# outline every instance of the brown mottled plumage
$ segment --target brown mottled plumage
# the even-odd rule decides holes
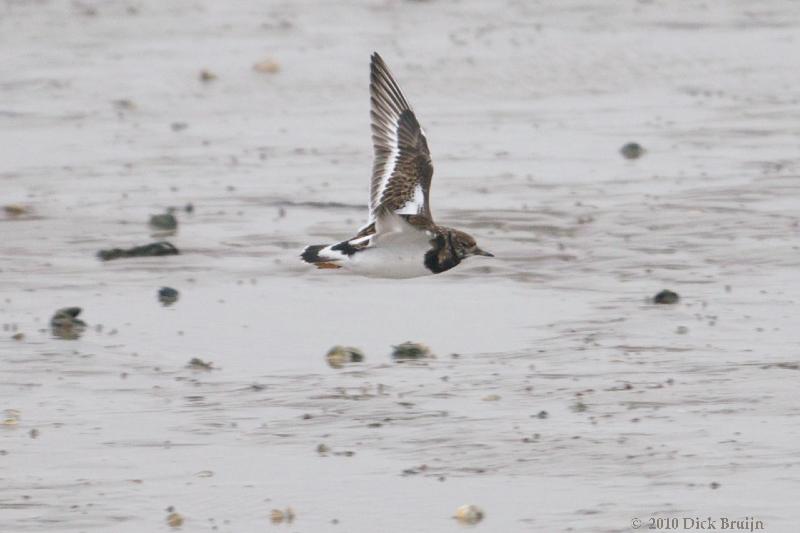
[[[371,59],[370,88],[372,137],[374,148],[374,160],[369,199],[369,220],[352,239],[331,245],[316,245],[307,247],[301,255],[302,259],[321,268],[343,267],[364,275],[401,278],[443,272],[459,264],[464,258],[474,255],[493,256],[478,248],[473,238],[466,233],[434,224],[430,208],[430,187],[433,174],[433,167],[426,137],[415,115],[381,57],[374,52]]]
[[[374,218],[382,208],[392,212],[402,209],[414,196],[416,187],[421,187],[424,199],[417,213],[431,218],[429,207],[429,192],[433,169],[426,138],[415,116],[381,57],[376,53],[372,55],[370,82],[371,123],[374,152],[374,161],[370,192],[370,211]]]

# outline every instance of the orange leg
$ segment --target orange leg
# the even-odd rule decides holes
[[[331,262],[318,262],[314,264],[316,265],[318,269],[335,269],[342,268],[342,267]]]

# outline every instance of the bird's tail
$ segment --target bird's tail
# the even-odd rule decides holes
[[[319,256],[319,252],[324,249],[328,245],[312,245],[306,247],[303,251],[301,255],[301,259],[306,262],[311,264],[315,263],[326,260]]]
[[[340,257],[333,257],[325,254],[326,251],[330,252],[330,245],[312,245],[305,248],[301,254],[301,259],[306,262],[315,265],[319,268],[339,268],[341,267],[334,263],[342,258]]]

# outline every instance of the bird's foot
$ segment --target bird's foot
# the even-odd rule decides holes
[[[319,262],[314,264],[319,268],[317,269],[335,269],[342,268],[341,266],[331,262]]]

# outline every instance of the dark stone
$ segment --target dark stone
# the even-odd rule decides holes
[[[173,288],[169,287],[162,287],[158,292],[158,298],[161,303],[166,306],[170,305],[174,303],[178,300],[179,296],[179,291]]]
[[[77,340],[86,328],[86,323],[78,317],[83,310],[79,307],[68,307],[57,310],[51,319],[50,324],[52,333],[55,337],[68,340]]]
[[[166,230],[173,230],[177,228],[178,223],[176,217],[171,213],[169,212],[164,214],[153,215],[150,217],[149,224],[155,228]]]
[[[197,357],[191,359],[187,365],[187,368],[198,370],[206,370],[204,371],[214,370],[213,363],[210,361],[205,361]]]
[[[644,154],[645,150],[642,146],[635,142],[631,142],[626,144],[620,149],[620,153],[627,159],[637,159]]]
[[[163,241],[158,242],[126,249],[115,248],[106,250],[100,250],[97,254],[98,258],[103,261],[107,261],[120,258],[143,257],[147,257],[173,255],[177,255],[181,252],[169,242]]]
[[[396,360],[422,359],[429,358],[433,358],[434,356],[428,347],[422,344],[410,342],[406,342],[393,347],[392,358]]]
[[[653,297],[653,302],[657,304],[674,304],[678,302],[680,298],[678,294],[672,291],[664,289]]]

